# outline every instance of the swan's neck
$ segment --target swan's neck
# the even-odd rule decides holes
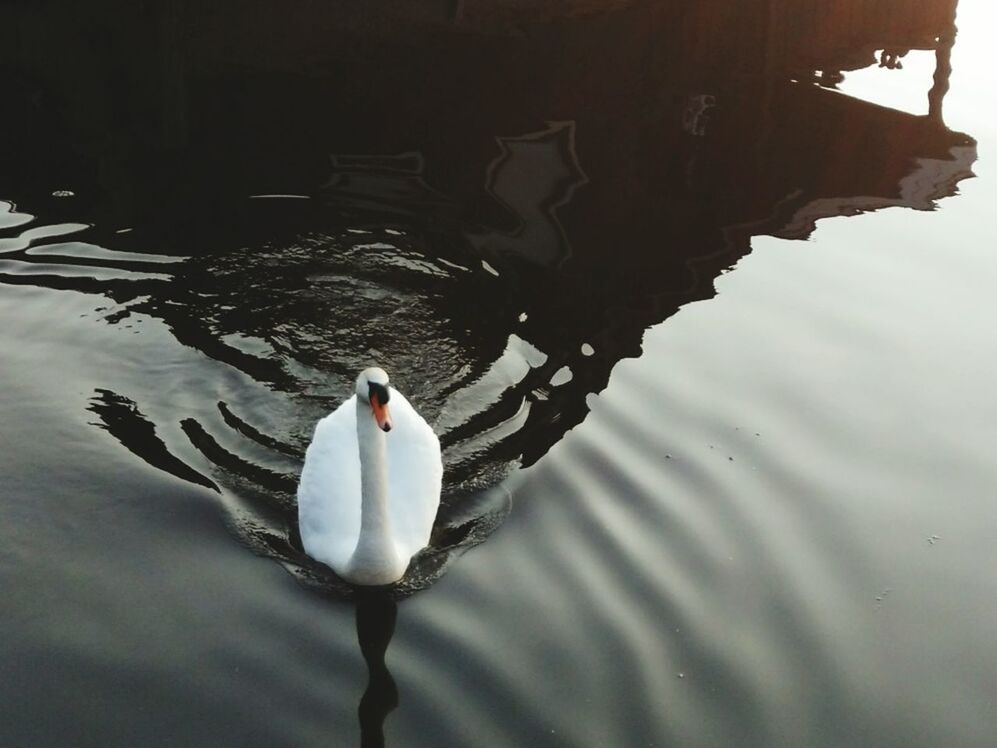
[[[400,559],[392,537],[392,530],[388,507],[388,476],[386,434],[379,429],[368,407],[358,399],[357,404],[357,431],[359,450],[361,481],[361,523],[358,541],[347,567],[347,577],[349,581],[360,584],[374,585],[394,582],[402,576],[407,564]]]

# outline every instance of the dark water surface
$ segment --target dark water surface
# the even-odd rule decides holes
[[[128,3],[107,0],[82,7],[0,2],[0,745],[992,746],[997,740],[997,393],[997,269],[991,152],[997,141],[997,92],[987,71],[995,13],[984,0],[797,2],[301,3]],[[381,363],[442,436],[446,468],[444,499],[433,542],[391,594],[358,594],[299,551],[293,497],[313,423],[348,394],[357,369]]]

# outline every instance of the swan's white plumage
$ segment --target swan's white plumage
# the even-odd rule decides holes
[[[357,396],[353,395],[317,424],[312,442],[307,450],[298,490],[299,529],[303,546],[309,556],[329,566],[342,576],[357,545],[361,523],[361,485],[357,417]],[[390,393],[392,429],[386,435],[388,482],[388,514],[390,518],[392,539],[399,557],[407,564],[411,557],[428,544],[438,507],[442,481],[442,464],[438,439],[431,428],[402,395],[392,387]]]

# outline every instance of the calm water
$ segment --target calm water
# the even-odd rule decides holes
[[[814,3],[579,3],[468,3],[287,6],[280,2],[123,4],[106,0],[83,9],[0,4],[0,585],[0,742],[4,745],[988,746],[997,743],[997,459],[997,264],[993,223],[997,93],[987,72],[995,13],[984,0]],[[391,594],[357,594],[299,551],[293,490],[314,422],[344,397],[357,370],[376,360],[442,434],[446,491],[433,543]]]

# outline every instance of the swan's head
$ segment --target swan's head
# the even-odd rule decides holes
[[[387,374],[382,368],[372,367],[361,372],[356,381],[356,394],[359,401],[368,405],[379,428],[385,432],[390,431],[392,426],[388,405],[390,396],[389,379]]]

